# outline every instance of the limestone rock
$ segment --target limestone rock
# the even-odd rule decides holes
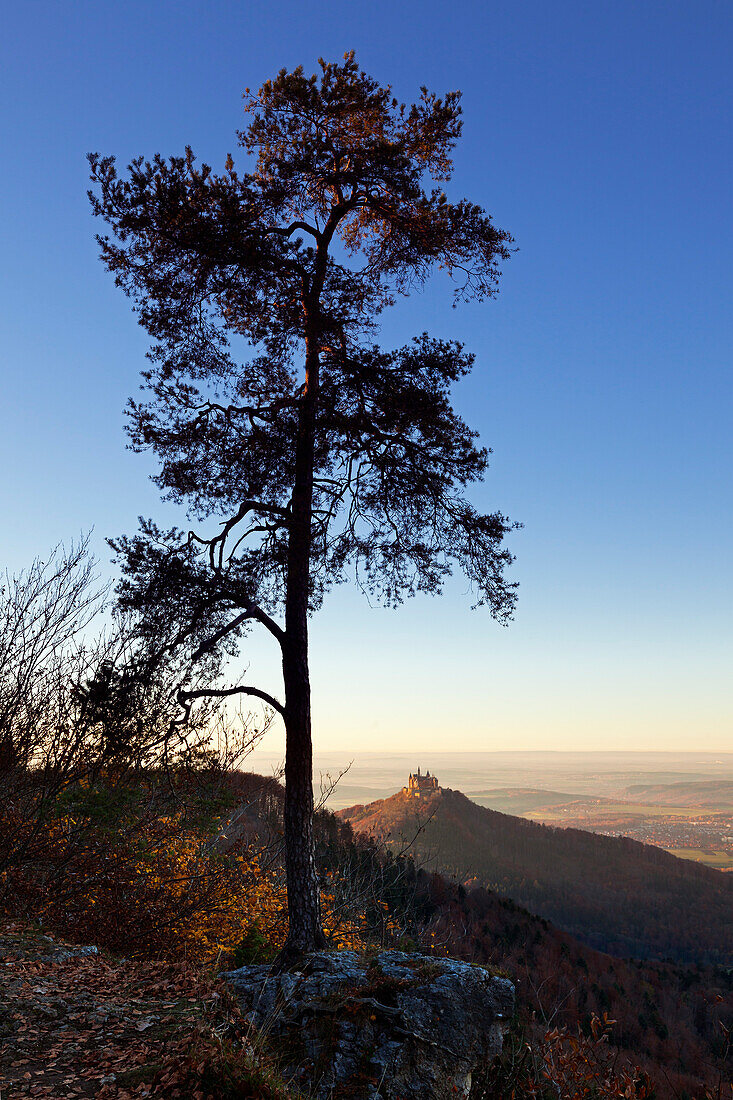
[[[321,952],[308,956],[297,971],[272,974],[267,966],[247,966],[223,975],[239,998],[247,1015],[280,1057],[282,1075],[317,1098],[351,1097],[357,1100],[451,1100],[469,1095],[472,1076],[501,1051],[503,1033],[514,1008],[514,986],[506,979],[493,976],[486,969],[458,961],[387,950],[368,960],[349,950],[337,953]]]

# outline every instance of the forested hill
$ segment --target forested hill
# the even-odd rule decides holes
[[[693,862],[678,859],[660,849],[625,838],[607,837],[579,830],[554,828],[478,806],[458,791],[444,790],[418,801],[400,793],[383,800],[338,811],[356,831],[378,835],[396,850],[409,843],[416,858],[470,886],[485,886],[551,920],[591,946],[620,957],[667,958],[677,961],[733,965],[733,877]]]

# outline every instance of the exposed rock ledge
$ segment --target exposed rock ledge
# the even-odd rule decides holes
[[[321,952],[308,956],[299,970],[272,975],[267,966],[247,966],[223,975],[238,996],[247,1015],[279,1053],[283,1076],[318,1098],[347,1096],[361,1100],[450,1100],[469,1097],[472,1077],[501,1051],[503,1034],[514,1007],[513,983],[465,962],[386,950],[368,960],[350,951],[335,953]]]

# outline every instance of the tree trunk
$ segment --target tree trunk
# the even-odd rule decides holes
[[[283,958],[295,960],[303,954],[325,946],[320,914],[319,892],[314,858],[311,718],[306,636],[304,647],[287,645],[283,660],[285,681],[286,715],[285,803],[284,812],[289,930]]]
[[[291,510],[285,608],[285,641],[283,647],[283,673],[285,697],[286,748],[284,817],[289,928],[288,939],[280,959],[281,964],[294,961],[304,953],[324,947],[326,943],[321,924],[319,892],[314,859],[311,716],[308,659],[308,608],[309,600],[314,447],[318,380],[318,353],[311,344],[306,356],[306,384],[300,411],[295,460],[295,474]]]

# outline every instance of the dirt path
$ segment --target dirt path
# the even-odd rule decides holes
[[[203,983],[196,973],[181,966],[114,959],[90,947],[72,946],[12,925],[0,928],[0,1100],[13,1100],[17,1097],[106,1097],[119,1099],[149,1096],[153,1080],[161,1077],[166,1061],[181,1049],[181,1040],[210,1021],[219,996],[212,982]],[[204,1100],[206,1092],[195,1093]],[[164,1095],[155,1087],[155,1095]]]

